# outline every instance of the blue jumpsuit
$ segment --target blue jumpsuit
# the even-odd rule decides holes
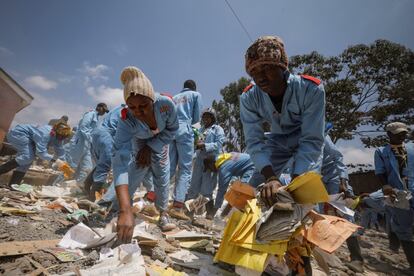
[[[387,145],[384,147],[378,148],[375,153],[375,175],[385,174],[387,178],[387,184],[396,189],[409,191],[414,195],[414,143],[406,143],[405,145],[407,153],[407,166],[403,172],[403,176],[407,177],[408,181],[407,186],[403,181],[400,175],[399,166],[397,159],[391,149],[391,145]],[[406,241],[411,241],[413,237],[412,227],[414,220],[414,199],[411,199],[411,209],[407,210],[396,208],[389,206],[385,207],[387,215],[390,219],[387,222],[388,231],[394,232],[397,236],[399,240]]]
[[[17,151],[16,161],[19,166],[16,171],[26,172],[34,160],[36,155],[43,160],[49,161],[54,157],[48,153],[48,147],[51,146],[55,149],[55,155],[60,159],[65,160],[65,153],[63,147],[63,140],[58,140],[55,136],[51,136],[52,126],[47,125],[43,126],[37,126],[26,124],[21,124],[10,130],[7,136],[8,141]]]
[[[172,98],[177,108],[177,115],[179,124],[179,128],[175,137],[175,138],[170,145],[169,153],[170,157],[170,175],[171,179],[176,173],[177,164],[178,162],[178,170],[175,185],[174,200],[180,202],[184,202],[185,198],[191,179],[191,173],[194,148],[194,134],[192,129],[192,125],[200,121],[201,99],[201,93],[186,88]]]
[[[74,177],[77,182],[83,182],[92,168],[91,145],[92,139],[91,135],[93,130],[98,126],[98,113],[95,111],[90,111],[85,113],[79,123],[75,136],[74,143],[70,145],[72,164],[69,164],[74,168],[76,168]]]
[[[225,140],[225,136],[223,128],[216,124],[214,124],[208,128],[201,127],[200,132],[204,138],[205,150],[197,150],[194,164],[192,176],[190,189],[188,190],[187,199],[191,199],[195,198],[200,194],[207,198],[212,199],[212,195],[215,188],[217,184],[217,172],[205,171],[204,166],[204,159],[208,157],[213,157],[215,160],[220,152],[222,152],[223,144]]]
[[[126,106],[122,105],[108,112],[101,125],[95,128],[92,132],[92,146],[91,148],[93,157],[96,165],[95,169],[93,173],[93,182],[105,183],[109,172],[111,168],[111,160],[113,144],[113,138],[115,135],[117,126],[119,121],[121,117],[121,110]]]
[[[223,203],[224,197],[230,182],[234,176],[235,177],[240,178],[240,181],[246,183],[248,182],[255,171],[254,164],[252,163],[249,154],[244,153],[231,152],[231,158],[225,161],[218,169],[218,190],[217,195],[215,201],[215,208],[219,209]]]
[[[324,142],[325,106],[325,93],[323,87],[318,80],[310,80],[305,76],[298,76],[286,72],[287,86],[283,99],[281,113],[276,110],[269,95],[255,85],[240,96],[240,114],[244,132],[247,150],[257,170],[261,172],[263,168],[271,165],[275,175],[279,177],[290,158],[294,158],[292,174],[298,175],[311,170],[319,171],[320,167],[318,160],[322,153],[322,147]],[[271,126],[271,131],[266,140],[263,128],[263,122],[268,122]]]
[[[380,189],[372,193],[367,197],[363,198],[363,202],[365,206],[362,211],[361,214],[361,226],[365,229],[366,229],[371,225],[378,225],[378,214],[383,214],[383,216],[385,211],[384,200],[384,195],[382,189]]]
[[[335,194],[339,193],[340,182],[341,178],[348,180],[348,174],[346,165],[343,162],[343,156],[332,141],[329,135],[326,135],[325,140],[323,151],[322,165],[321,169],[322,179],[329,195]],[[351,186],[347,185],[347,189],[352,195],[353,191]]]
[[[124,185],[128,185],[129,191],[131,198],[137,188],[149,171],[152,172],[153,178],[154,190],[157,196],[155,204],[157,208],[163,211],[167,209],[169,193],[169,176],[170,170],[168,146],[174,138],[179,126],[177,118],[176,107],[170,98],[157,94],[154,103],[154,111],[157,124],[157,130],[151,130],[148,125],[134,117],[132,113],[128,112],[125,120],[120,120],[117,129],[114,139],[114,151],[112,161],[114,180],[115,186]],[[149,167],[137,167],[135,160],[135,155],[147,144],[152,150],[151,159],[151,163]],[[104,201],[112,201],[116,200],[115,188],[113,184],[103,198]],[[132,149],[128,146],[132,141]]]

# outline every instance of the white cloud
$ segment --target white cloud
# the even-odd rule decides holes
[[[49,97],[45,97],[40,94],[35,93],[31,91],[31,95],[35,98],[30,105],[18,113],[14,118],[13,125],[24,123],[35,124],[43,125],[48,123],[50,119],[59,118],[63,115],[69,115],[69,124],[72,126],[77,125],[80,118],[88,109],[88,108],[79,104],[71,104],[59,99],[53,99]]]
[[[47,90],[56,89],[58,85],[57,82],[50,80],[42,76],[38,75],[34,76],[31,76],[25,79],[25,83],[29,86],[33,87],[34,88],[38,88],[43,90]]]
[[[118,88],[113,88],[102,85],[98,87],[93,87],[91,86],[86,89],[87,94],[91,96],[96,102],[103,102],[107,104],[109,106],[114,107],[124,103],[123,92],[123,90]]]
[[[4,47],[0,46],[0,56],[4,56],[6,57],[14,55],[14,53],[10,50]]]
[[[86,86],[89,85],[90,81],[93,80],[101,80],[105,81],[109,78],[103,74],[108,71],[109,67],[103,64],[100,64],[93,66],[90,65],[89,62],[83,62],[83,67],[79,69],[79,71],[85,74],[84,83]]]
[[[344,160],[345,164],[366,164],[373,165],[374,163],[374,156],[375,148],[362,148],[349,145],[344,145],[346,146],[339,146],[338,148],[340,151],[344,156]]]

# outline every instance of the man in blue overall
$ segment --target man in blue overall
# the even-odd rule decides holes
[[[397,253],[401,244],[410,266],[410,271],[414,273],[414,248],[413,233],[414,211],[414,199],[412,198],[407,202],[406,207],[396,206],[397,200],[401,203],[405,199],[398,196],[401,194],[414,194],[414,143],[404,143],[408,133],[408,128],[404,123],[398,122],[387,124],[386,129],[389,140],[389,144],[376,150],[375,155],[375,173],[381,182],[384,195],[391,200],[385,202],[385,207],[387,219],[387,228],[390,244],[390,249]]]
[[[247,72],[253,79],[256,85],[252,85],[240,96],[240,114],[244,132],[247,149],[257,170],[264,176],[265,184],[260,194],[269,207],[274,203],[275,195],[278,188],[282,186],[279,178],[289,159],[293,157],[293,163],[292,178],[311,170],[319,171],[320,167],[318,160],[321,155],[324,141],[325,119],[325,92],[320,80],[309,76],[291,74],[288,70],[288,61],[283,42],[278,36],[266,36],[258,39],[249,47],[245,55]],[[270,123],[271,130],[266,140],[263,127],[264,122]],[[303,257],[306,272],[311,270],[309,257]]]
[[[201,94],[196,91],[196,83],[192,80],[188,80],[184,82],[184,89],[172,98],[177,108],[177,116],[179,124],[179,128],[176,135],[169,148],[170,164],[170,178],[175,177],[177,166],[178,164],[178,169],[176,177],[174,195],[174,202],[172,207],[169,211],[170,216],[178,219],[187,220],[191,219],[184,213],[184,203],[187,192],[190,185],[192,169],[192,162],[194,150],[194,133],[192,127],[192,125],[200,121],[201,105]]]

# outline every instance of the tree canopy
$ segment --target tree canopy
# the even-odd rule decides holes
[[[297,55],[290,58],[289,63],[289,70],[296,74],[306,74],[320,78],[323,82],[326,93],[326,119],[335,125],[330,133],[334,142],[343,139],[347,140],[359,137],[367,147],[381,145],[384,141],[384,127],[387,123],[398,120],[410,125],[414,123],[414,55],[413,51],[399,44],[384,40],[377,40],[369,45],[360,44],[351,46],[346,49],[339,55],[326,57],[315,51],[304,55]],[[217,111],[219,123],[224,127],[228,140],[226,146],[228,150],[237,150],[242,151],[244,147],[244,140],[239,112],[239,96],[244,88],[249,82],[246,78],[242,78],[235,82],[231,83],[220,91],[223,99],[217,102],[213,101],[213,108]]]

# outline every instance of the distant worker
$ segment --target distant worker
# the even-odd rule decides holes
[[[196,154],[193,170],[190,188],[188,189],[187,199],[195,199],[200,194],[210,200],[206,205],[207,212],[211,214],[214,209],[213,193],[217,185],[217,172],[207,171],[204,165],[204,159],[209,158],[216,159],[218,155],[222,152],[225,139],[224,131],[222,127],[217,124],[215,114],[213,110],[209,108],[204,111],[201,118],[200,136],[196,145],[195,144]]]
[[[71,136],[71,127],[61,120],[52,127],[48,125],[40,126],[25,124],[19,124],[9,131],[7,138],[8,142],[17,150],[17,154],[15,158],[5,163],[0,166],[0,174],[6,173],[12,170],[14,170],[11,178],[9,182],[9,186],[12,184],[20,184],[24,177],[26,172],[34,160],[36,156],[53,164],[54,162],[59,167],[64,163],[65,157],[65,153],[63,147],[63,141],[67,138]],[[50,146],[54,148],[55,156],[48,153],[48,147]]]
[[[260,194],[268,206],[272,206],[274,202],[274,195],[282,185],[279,178],[289,159],[293,158],[292,178],[309,171],[320,171],[320,165],[318,161],[321,156],[324,141],[325,107],[325,92],[320,80],[306,75],[295,75],[290,73],[288,69],[288,59],[283,42],[278,36],[266,36],[258,38],[247,50],[245,57],[245,65],[247,73],[252,77],[256,85],[250,84],[240,98],[240,116],[243,127],[247,151],[250,155],[257,170],[264,176],[265,184]],[[311,273],[310,258],[303,256],[303,260],[306,273]],[[269,135],[265,138],[263,123],[268,122],[271,127]]]
[[[101,125],[96,127],[91,134],[92,139],[91,148],[92,156],[96,165],[85,181],[85,190],[89,195],[89,199],[93,201],[95,200],[95,193],[100,191],[106,188],[106,181],[111,168],[111,160],[113,145],[113,141],[116,131],[118,123],[121,118],[121,112],[125,107],[125,105],[121,105],[108,112],[108,113],[103,120]]]
[[[169,178],[170,172],[169,155],[169,145],[174,138],[179,127],[175,106],[172,100],[168,97],[155,93],[150,81],[141,70],[135,67],[127,67],[122,71],[121,80],[124,86],[124,98],[128,107],[127,111],[119,122],[114,140],[113,169],[114,182],[119,205],[119,212],[117,228],[118,238],[122,243],[129,243],[132,237],[134,225],[134,219],[131,206],[132,196],[149,171],[153,173],[153,183],[156,196],[155,204],[160,213],[158,224],[162,231],[174,230],[175,225],[171,223],[167,212],[169,193]],[[104,197],[105,202],[115,200],[109,197],[112,186]],[[126,164],[124,157],[129,155],[134,157]],[[132,149],[126,145],[131,141]]]
[[[414,195],[414,143],[404,143],[407,137],[409,130],[406,124],[399,122],[394,122],[387,125],[385,129],[389,138],[389,144],[376,150],[375,155],[375,173],[381,181],[384,196],[388,198],[385,202],[385,207],[387,222],[387,229],[390,245],[390,249],[394,252],[398,252],[401,245],[410,266],[410,272],[414,273],[414,248],[413,233],[414,211],[414,200],[413,196],[407,203],[407,198],[409,198],[409,194]]]
[[[173,97],[173,100],[177,109],[177,116],[179,124],[179,128],[175,137],[175,138],[170,145],[169,153],[170,159],[170,178],[174,178],[178,164],[178,171],[176,176],[174,194],[174,201],[169,213],[173,217],[178,219],[189,220],[190,218],[184,214],[184,203],[189,186],[190,186],[192,170],[192,163],[194,151],[194,134],[192,126],[200,121],[201,105],[201,94],[196,91],[196,83],[192,80],[186,80],[182,91]]]
[[[85,113],[79,122],[76,133],[71,145],[70,144],[71,165],[75,170],[75,174],[74,179],[79,183],[83,183],[89,173],[92,169],[91,145],[92,141],[92,132],[99,124],[99,116],[102,116],[109,111],[105,103],[99,103],[94,110]]]
[[[207,219],[213,219],[218,209],[220,209],[223,203],[225,194],[231,181],[232,180],[239,179],[241,182],[248,183],[250,179],[255,171],[255,167],[251,160],[249,155],[245,153],[232,152],[230,153],[225,153],[219,154],[216,160],[209,158],[205,159],[205,167],[209,170],[214,172],[218,172],[218,189],[213,209],[207,209]]]

